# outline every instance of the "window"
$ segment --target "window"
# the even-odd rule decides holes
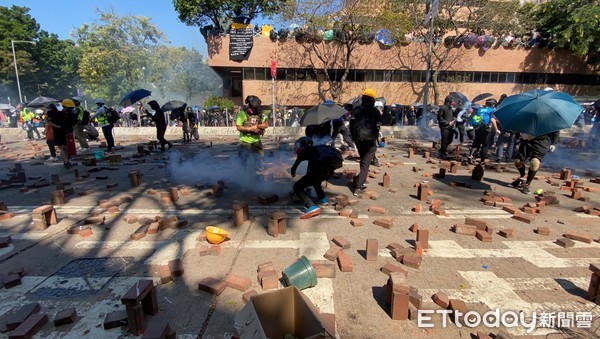
[[[366,71],[364,70],[356,70],[355,73],[355,81],[363,82],[366,81]]]
[[[392,80],[392,76],[393,72],[391,71],[383,71],[383,81],[387,82],[391,82]]]
[[[374,72],[373,70],[373,81],[379,82],[383,82],[384,78],[384,76],[383,71],[379,70],[375,70]]]
[[[256,68],[255,71],[255,79],[258,80],[266,80],[266,74],[265,74],[267,69],[265,68]],[[269,72],[270,74],[270,70],[269,68]]]
[[[276,79],[279,80],[287,80],[286,75],[286,70],[284,69],[278,68],[276,71]]]
[[[255,79],[254,72],[254,68],[245,68],[243,69],[244,79],[247,80],[253,80]]]

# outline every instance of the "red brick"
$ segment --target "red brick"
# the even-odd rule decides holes
[[[456,299],[450,299],[448,308],[453,311],[453,317],[454,315],[454,311],[459,311],[463,317],[469,311],[464,302],[464,301]],[[462,318],[458,318],[461,323],[462,323]],[[457,314],[456,317],[458,317]]]
[[[398,272],[404,274],[408,276],[408,271],[401,267],[402,266],[395,265],[391,263],[386,263],[385,265],[380,268],[380,271],[388,275],[393,272]]]
[[[360,227],[364,225],[363,221],[362,221],[359,219],[351,219],[351,225],[355,227]]]
[[[598,294],[600,283],[600,277],[597,273],[592,273],[591,275],[590,282],[588,288],[587,294],[588,300],[595,300],[595,299]]]
[[[331,261],[333,261],[337,259],[342,248],[336,245],[331,245],[329,250],[323,255],[324,257],[325,258]]]
[[[6,236],[0,237],[0,248],[4,248],[8,247],[12,240],[10,235],[8,236]]]
[[[414,208],[413,209],[414,212],[417,213],[421,213],[422,209],[422,208],[421,204],[416,204]]]
[[[345,237],[341,236],[335,236],[332,240],[332,241],[343,249],[347,249],[351,248],[351,244],[350,243]]]
[[[549,227],[539,227],[536,229],[536,233],[538,234],[547,236],[550,235],[550,231]]]
[[[168,262],[168,266],[171,273],[173,277],[175,277],[183,275],[184,271],[183,264],[181,260],[182,259],[175,259]]]
[[[267,234],[268,234],[273,237],[277,238],[278,236],[279,227],[278,223],[279,223],[277,219],[269,218],[268,217]]]
[[[488,226],[492,226],[492,225],[485,221],[469,217],[466,217],[465,220],[465,224],[469,225],[476,226],[478,230],[483,230],[485,231]]]
[[[338,214],[343,217],[350,217],[350,215],[351,215],[353,211],[350,209],[344,209],[340,211],[339,212]]]
[[[592,206],[588,205],[584,205],[579,207],[578,207],[574,209],[574,211],[579,212],[585,212],[592,209]]]
[[[422,258],[417,256],[414,254],[405,254],[402,259],[402,263],[407,266],[412,268],[419,269],[420,267],[422,262]]]
[[[413,232],[411,233],[416,233],[418,230],[418,225],[419,224],[415,223],[411,225],[409,229],[409,231]]]
[[[208,277],[201,280],[198,285],[200,290],[203,290],[216,295],[220,295],[226,288],[227,286],[224,280]]]
[[[472,225],[460,224],[455,224],[454,227],[454,232],[458,234],[464,235],[475,236],[476,234],[477,229],[476,227]]]
[[[75,308],[70,308],[59,311],[55,316],[53,322],[55,327],[56,327],[67,324],[74,323],[77,318],[77,313]]]
[[[242,299],[244,303],[247,303],[253,296],[258,295],[258,292],[255,290],[250,290],[242,295]]]
[[[251,279],[247,277],[234,274],[229,274],[225,280],[225,282],[227,286],[243,292],[247,290],[252,284]]]
[[[336,268],[335,263],[328,261],[312,261],[311,263],[316,274],[317,278],[335,278],[336,272]]]
[[[3,282],[4,288],[8,289],[16,286],[21,285],[21,277],[16,273],[12,272],[8,272],[3,278]]]
[[[515,233],[515,231],[514,229],[506,228],[499,231],[499,235],[506,238],[513,238]]]
[[[374,225],[382,226],[382,227],[390,229],[393,225],[393,217],[385,217],[383,218],[375,219],[373,222]]]
[[[589,270],[598,275],[600,275],[600,263],[590,263],[589,268]]]
[[[47,314],[37,313],[31,315],[22,323],[15,329],[10,333],[9,338],[12,339],[19,339],[32,338],[39,330],[48,320]]]
[[[154,222],[150,224],[149,223],[146,234],[154,234],[158,233],[159,229],[159,224],[158,222]]]
[[[394,291],[392,291],[390,311],[390,317],[394,320],[404,320],[408,319],[408,315],[409,295],[405,293]]]
[[[511,214],[519,213],[518,212],[518,208],[511,205],[506,205],[508,206],[503,206],[503,210]]]
[[[378,255],[378,243],[377,239],[367,239],[366,242],[366,260],[369,261],[377,261]]]
[[[321,321],[326,332],[332,334],[332,337],[334,337],[336,332],[336,325],[335,314],[329,313],[320,313]]]
[[[521,213],[520,213],[513,215],[513,219],[524,222],[528,224],[529,224],[535,220],[535,217],[533,216],[528,215]]]
[[[173,281],[173,278],[168,265],[160,265],[158,269],[159,273],[160,279],[161,284],[166,284]]]
[[[342,251],[340,251],[338,256],[337,258],[339,267],[341,272],[352,272],[353,270],[353,265],[350,258],[347,254]]]
[[[417,233],[416,241],[420,243],[423,248],[424,249],[428,249],[429,234],[429,230],[421,229],[419,229]]]
[[[375,213],[381,214],[385,214],[386,213],[386,209],[382,207],[373,205],[368,208],[368,211]]]
[[[592,237],[588,234],[581,232],[567,232],[564,236],[569,239],[571,239],[579,241],[586,243],[592,243]]]
[[[476,238],[483,242],[492,242],[492,237],[489,233],[485,231],[477,230],[476,233]]]
[[[277,274],[276,273],[272,273],[266,275],[262,277],[261,282],[262,289],[265,290],[275,289],[279,288],[279,278]]]
[[[448,308],[449,304],[449,298],[447,294],[443,292],[436,292],[438,293],[434,294],[432,298],[435,304],[436,304],[444,309]]]
[[[556,243],[560,246],[564,248],[567,248],[574,247],[575,243],[573,240],[565,238],[560,238],[556,240]]]
[[[103,324],[103,328],[106,330],[118,327],[127,326],[128,323],[126,310],[118,310],[120,311],[115,311],[107,313],[104,320]]]

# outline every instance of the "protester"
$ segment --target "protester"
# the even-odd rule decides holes
[[[144,110],[148,118],[152,119],[155,124],[157,132],[156,137],[159,142],[161,147],[161,151],[165,152],[165,145],[169,145],[168,146],[169,151],[173,146],[173,144],[165,139],[164,135],[165,135],[167,127],[166,119],[164,111],[161,109],[159,104],[155,100],[151,100],[148,104],[155,112],[153,115],[148,112],[148,110]]]
[[[520,177],[511,183],[508,186],[520,189],[523,194],[530,194],[530,185],[541,165],[541,162],[548,151],[553,153],[555,150],[559,135],[558,131],[554,132],[535,137],[525,134],[521,134],[521,141],[515,160],[515,165],[519,172]],[[530,164],[527,176],[525,173],[525,164],[529,160]]]
[[[197,113],[193,111],[193,110],[190,106],[187,111],[188,113],[188,118],[190,126],[190,137],[197,141],[199,140],[198,127],[198,117]]]
[[[101,127],[104,136],[106,140],[108,152],[112,152],[115,145],[114,142],[114,138],[112,134],[113,130],[113,124],[109,122],[108,117],[108,111],[104,104],[106,104],[104,99],[99,98],[95,100],[95,103],[98,107],[96,111],[89,119],[92,120],[97,118],[98,122]]]
[[[89,146],[86,133],[84,132],[84,128],[89,122],[89,113],[86,114],[85,110],[81,106],[80,104],[83,98],[79,97],[73,97],[72,99],[75,105],[75,113],[77,120],[74,126],[74,135],[75,139],[79,142],[80,146],[79,150],[84,151],[89,150]]]
[[[46,142],[48,146],[50,153],[50,157],[45,161],[50,162],[54,162],[58,161],[55,147],[54,134],[54,128],[50,122],[52,118],[51,114],[54,115],[58,112],[55,105],[51,103],[50,109],[46,113],[45,132]],[[52,110],[52,106],[54,106],[54,110]]]
[[[467,117],[471,114],[471,101],[466,101],[468,102],[463,103],[461,108],[456,117],[455,122],[455,138],[458,137],[461,144],[464,143],[464,137],[466,133],[466,129],[465,126],[467,121]]]
[[[410,126],[415,126],[417,117],[416,107],[411,105],[409,108],[407,114],[406,112],[407,125]]]
[[[487,157],[487,155],[489,148],[489,136],[493,128],[497,131],[496,119],[492,119],[492,113],[496,103],[496,99],[487,99],[484,106],[480,108],[472,118],[472,123],[474,127],[475,137],[469,155],[469,162],[473,162],[479,152],[480,162],[483,163]]]
[[[375,157],[377,146],[376,142],[379,135],[380,121],[380,112],[374,107],[376,96],[375,90],[368,88],[362,93],[361,105],[353,109],[352,113],[352,117],[350,121],[350,131],[357,147],[360,158],[360,170],[356,187],[354,191],[354,196],[361,196],[366,188],[365,183],[371,163]]]
[[[40,134],[33,122],[34,117],[35,119],[35,114],[32,112],[22,104],[18,104],[15,109],[20,113],[20,118],[23,124],[23,128],[27,133],[27,140],[33,140],[33,133],[36,132],[38,141],[40,138]]]
[[[179,113],[178,117],[180,121],[182,124],[183,138],[183,142],[188,144],[191,140],[191,131],[190,126],[191,126],[189,117],[189,113],[193,113],[192,108],[185,105],[187,107],[181,107],[183,108],[178,109]]]
[[[263,114],[261,107],[261,101],[257,96],[250,95],[245,100],[247,107],[239,112],[236,118],[236,128],[240,133],[238,149],[238,154],[244,167],[246,167],[248,159],[251,157],[253,158],[255,172],[260,173],[264,171],[263,157],[264,153],[263,147],[261,139],[268,125],[267,120],[267,116]]]
[[[442,159],[446,159],[447,155],[447,148],[451,143],[454,137],[454,127],[455,121],[453,116],[451,104],[452,102],[452,96],[447,96],[444,101],[444,105],[439,108],[437,115],[438,124],[440,129],[441,136],[440,149],[438,150],[438,154]]]
[[[54,103],[48,106],[48,124],[53,128],[53,132],[54,145],[59,147],[60,151],[61,159],[65,168],[69,169],[73,166],[69,160],[69,157],[67,149],[67,133],[72,132],[73,118],[70,112],[68,112],[68,108],[63,108],[63,111],[59,111]],[[63,99],[63,107],[66,102]]]
[[[308,161],[306,174],[293,185],[294,192],[302,202],[306,208],[306,212],[301,217],[301,219],[306,219],[320,214],[321,208],[317,205],[327,205],[328,203],[322,188],[322,182],[328,180],[333,176],[335,169],[341,167],[343,159],[337,150],[328,145],[323,145],[313,146],[313,141],[309,138],[305,136],[297,140],[294,145],[294,148],[297,158],[290,170],[292,177],[295,177],[297,169],[301,162]],[[317,198],[316,205],[304,190],[311,186],[314,188]]]

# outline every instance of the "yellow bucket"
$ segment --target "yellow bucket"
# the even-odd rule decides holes
[[[207,241],[213,244],[219,244],[223,242],[227,237],[229,233],[226,231],[218,227],[214,226],[207,226],[206,229],[206,235]]]

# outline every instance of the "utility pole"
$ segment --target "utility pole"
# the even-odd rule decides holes
[[[15,51],[14,43],[30,43],[35,45],[37,43],[33,41],[17,40],[11,40],[11,44],[13,57],[16,80],[17,84],[20,103],[24,102],[23,101],[20,84],[18,70]]]

